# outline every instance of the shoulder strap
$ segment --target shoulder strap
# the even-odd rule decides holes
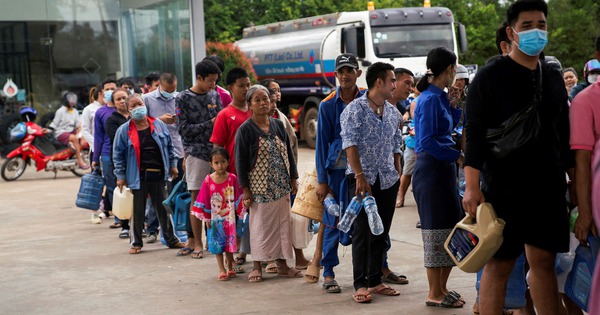
[[[537,106],[541,100],[542,96],[542,88],[543,84],[542,79],[542,64],[540,60],[538,60],[538,70],[539,68],[538,74],[538,78],[536,81],[535,92],[532,104],[533,107]]]

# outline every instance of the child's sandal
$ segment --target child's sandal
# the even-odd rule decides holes
[[[218,280],[221,281],[225,281],[229,280],[229,277],[227,273],[220,273],[218,277]]]
[[[236,276],[236,271],[234,270],[229,270],[227,274],[228,276],[228,278],[235,278]]]

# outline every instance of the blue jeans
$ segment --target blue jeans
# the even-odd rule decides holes
[[[109,208],[106,208],[107,205],[105,203],[105,209],[112,210],[113,198],[113,193],[116,186],[116,177],[114,174],[114,169],[112,161],[110,156],[106,156],[102,155],[100,158],[102,174],[105,181],[106,189],[106,193],[108,200],[110,204]],[[120,222],[119,218],[115,217],[115,222]]]

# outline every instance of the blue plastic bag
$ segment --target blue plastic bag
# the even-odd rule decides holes
[[[12,143],[21,141],[25,137],[27,132],[26,128],[26,124],[22,122],[20,122],[10,130],[10,142]]]

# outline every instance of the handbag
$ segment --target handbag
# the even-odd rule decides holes
[[[499,159],[504,157],[515,150],[538,138],[540,131],[541,122],[539,117],[538,106],[542,96],[542,65],[538,59],[538,79],[536,83],[534,98],[529,105],[513,115],[508,119],[503,122],[499,128],[488,128],[486,136],[486,140],[489,147],[494,158]]]

